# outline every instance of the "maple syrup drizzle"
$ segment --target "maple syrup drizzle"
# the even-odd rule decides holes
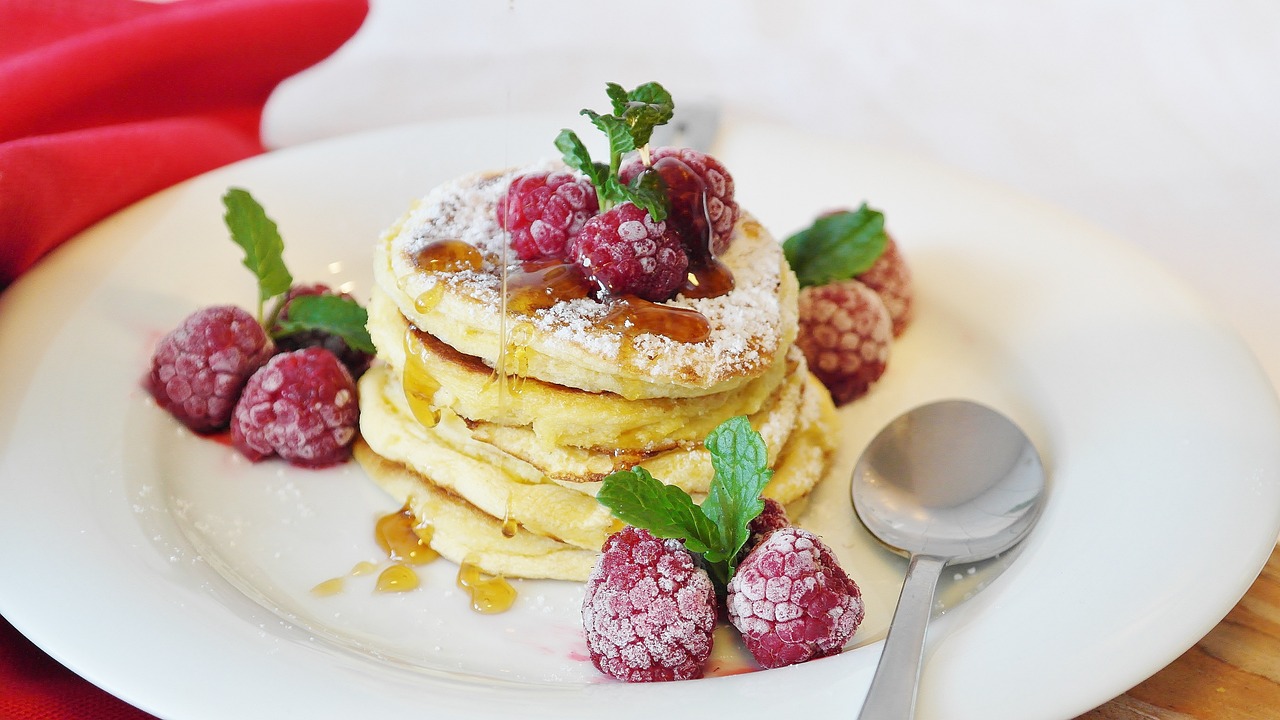
[[[345,577],[340,576],[326,580],[314,586],[311,590],[312,594],[321,597],[326,597],[339,594],[345,590]],[[355,577],[371,574],[377,570],[377,565],[368,561],[359,561],[348,574],[348,576]]]
[[[735,288],[735,281],[731,271],[724,263],[713,257],[709,257],[704,261],[692,263],[689,268],[685,282],[679,292],[687,298],[706,298],[717,297],[727,294]]]
[[[428,428],[433,427],[439,422],[440,411],[433,401],[436,393],[442,386],[429,370],[420,345],[415,340],[416,327],[410,325],[404,336],[403,343],[405,354],[405,362],[402,374],[402,386],[404,394],[413,415],[421,425]]]
[[[508,300],[507,307],[510,312],[520,315],[531,315],[540,310],[546,310],[560,302],[586,298],[590,296],[595,288],[588,278],[583,275],[575,264],[554,260],[524,261],[519,272],[508,276],[506,286]]]
[[[436,560],[440,556],[429,544],[433,528],[429,525],[420,526],[407,505],[399,511],[385,515],[378,520],[375,527],[375,539],[390,560],[411,565],[420,565]]]
[[[336,577],[324,581],[316,585],[311,589],[311,593],[317,596],[326,597],[336,595],[342,592],[344,588],[344,578],[340,577]]]
[[[501,532],[504,537],[509,539],[515,537],[518,527],[518,522],[512,514],[511,496],[508,496],[501,528]]]
[[[375,590],[382,593],[401,592],[406,592],[417,588],[420,584],[417,573],[411,568],[404,564],[396,563],[389,566],[381,572],[376,581]]]
[[[483,266],[483,256],[477,248],[467,242],[456,239],[438,239],[427,244],[413,254],[414,263],[421,269],[428,272],[447,273],[454,273],[466,270],[479,271]]]
[[[706,317],[699,312],[690,308],[676,307],[651,302],[635,296],[624,296],[614,300],[612,307],[601,321],[602,325],[618,330],[626,337],[631,338],[647,333],[663,335],[679,342],[694,343],[704,341],[710,334],[710,324]]]
[[[495,614],[504,612],[512,606],[516,597],[516,592],[513,586],[500,575],[494,576],[487,575],[471,561],[465,560],[460,564],[456,582],[458,587],[467,590],[471,598],[472,609],[483,614]]]

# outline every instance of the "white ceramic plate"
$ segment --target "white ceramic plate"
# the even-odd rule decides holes
[[[868,201],[882,210],[917,274],[920,318],[894,349],[890,371],[870,396],[846,408],[841,452],[806,521],[825,533],[867,595],[868,619],[845,654],[792,668],[650,687],[603,682],[586,660],[576,621],[580,589],[568,583],[519,582],[520,600],[507,615],[471,613],[445,562],[426,568],[424,589],[401,595],[374,594],[371,578],[352,578],[338,597],[316,598],[308,589],[376,556],[372,520],[395,506],[352,465],[319,473],[245,462],[226,446],[191,436],[151,404],[139,386],[153,341],[200,305],[252,302],[255,289],[222,225],[219,197],[229,184],[249,188],[280,224],[295,277],[344,284],[363,298],[369,289],[371,240],[432,184],[475,169],[502,166],[551,154],[557,119],[521,116],[396,129],[268,154],[189,181],[108,219],[41,265],[0,300],[0,612],[42,647],[91,681],[159,716],[181,720],[298,717],[691,717],[854,712],[869,682],[901,579],[902,565],[854,526],[847,498],[848,474],[858,452],[882,424],[913,405],[942,397],[969,396],[1005,410],[1027,428],[1051,471],[1051,497],[1041,523],[1002,574],[958,568],[943,592],[954,599],[986,585],[972,600],[950,607],[933,626],[920,703],[922,718],[1066,718],[1117,695],[1174,659],[1224,617],[1262,567],[1280,529],[1280,417],[1272,390],[1240,342],[1177,283],[1123,245],[1053,209],[922,162],[747,124],[728,127],[716,152],[736,175],[740,201],[781,237],[823,210]]]

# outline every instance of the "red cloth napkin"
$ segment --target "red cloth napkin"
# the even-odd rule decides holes
[[[183,0],[161,4],[136,0],[0,0],[0,289],[69,237],[110,213],[181,180],[263,151],[258,129],[263,105],[279,81],[325,58],[354,34],[368,12],[367,0]],[[47,657],[0,617],[0,720],[139,720],[151,717],[89,684]]]
[[[0,0],[0,289],[5,286],[55,246],[110,213],[174,183],[216,167],[262,152],[259,127],[263,104],[279,81],[325,58],[355,33],[368,11],[367,0],[184,0],[162,3],[133,0]]]

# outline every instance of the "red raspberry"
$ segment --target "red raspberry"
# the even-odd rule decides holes
[[[912,319],[913,313],[913,294],[911,273],[895,242],[890,237],[884,252],[869,269],[854,277],[876,292],[880,297],[891,317],[894,337],[900,336]]]
[[[322,467],[343,462],[355,437],[358,414],[356,387],[350,374],[332,353],[317,346],[278,355],[250,378],[235,409],[231,430],[233,445],[254,462],[275,454],[295,465],[306,467]]]
[[[595,187],[588,181],[563,172],[530,174],[516,177],[497,205],[497,219],[501,227],[510,232],[512,247],[521,260],[530,260],[544,258],[563,259],[566,255],[566,245],[582,228],[585,222],[599,211]]]
[[[272,328],[272,335],[276,337],[277,348],[281,351],[291,351],[308,347],[321,347],[333,353],[347,368],[354,378],[358,378],[371,366],[373,355],[353,349],[339,336],[319,330],[304,331],[285,335],[280,335],[280,323],[288,318],[289,307],[293,299],[300,296],[338,296],[350,298],[348,293],[336,293],[326,285],[317,283],[309,285],[296,285],[291,288],[281,302],[280,309],[275,313],[276,321]]]
[[[590,219],[570,244],[571,256],[587,275],[613,295],[631,294],[656,302],[670,299],[685,282],[689,260],[678,238],[665,222],[654,222],[647,211],[631,203],[623,203]]]
[[[248,312],[234,306],[215,306],[199,310],[185,319],[179,326],[159,342],[151,361],[148,388],[158,404],[195,432],[208,433],[226,428],[241,390],[252,374],[268,361],[275,351],[274,345],[261,326]]]
[[[749,525],[750,536],[746,548],[753,548],[757,545],[770,533],[776,530],[791,526],[785,507],[779,502],[772,498],[763,498],[764,504],[764,509]]]
[[[727,169],[714,157],[689,148],[660,147],[652,150],[651,157],[654,168],[659,170],[668,185],[673,207],[672,216],[677,219],[681,229],[690,228],[691,236],[698,239],[697,248],[705,248],[705,227],[708,219],[712,230],[710,248],[712,255],[721,255],[729,248],[740,210],[734,196],[734,181]],[[661,161],[667,158],[677,159],[703,181],[703,187],[695,190],[676,166],[666,169]],[[620,180],[629,182],[644,169],[639,160],[633,160],[620,170]],[[695,196],[700,199],[705,189],[705,208],[693,202]],[[704,256],[695,250],[692,255],[699,258]]]
[[[716,622],[716,598],[712,581],[678,540],[660,540],[644,530],[628,526],[609,537],[587,583],[582,609],[582,621],[592,662],[599,670],[612,677],[629,682],[669,681],[701,677],[712,647],[712,635]]]
[[[767,668],[784,666],[838,653],[856,630],[864,615],[864,606],[858,586],[842,569],[831,550],[811,533],[794,527],[775,530],[742,562],[728,586],[727,607],[730,620],[739,631],[748,649],[759,663]]]
[[[877,294],[857,280],[847,280],[826,285],[802,288],[799,297],[799,327],[796,343],[805,354],[810,369],[827,388],[838,405],[845,404],[863,395],[885,370],[892,338],[892,324],[887,310]]]

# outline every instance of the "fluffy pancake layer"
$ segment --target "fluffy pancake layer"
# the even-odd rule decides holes
[[[697,311],[709,321],[710,335],[700,342],[681,342],[660,334],[619,332],[602,322],[611,307],[590,298],[570,299],[531,315],[504,312],[502,273],[505,239],[495,220],[495,205],[514,173],[470,175],[437,188],[385,233],[376,245],[374,266],[377,285],[390,297],[409,323],[463,354],[479,358],[491,368],[509,364],[502,361],[511,332],[520,328],[522,357],[518,367],[506,366],[503,372],[528,375],[555,384],[595,392],[613,392],[629,399],[694,397],[725,391],[746,383],[772,365],[794,340],[797,324],[795,299],[799,289],[776,240],[756,221],[744,212],[735,228],[733,244],[720,259],[734,275],[735,289],[718,297],[693,299],[680,296],[664,305]],[[461,266],[435,258],[425,260],[433,244],[458,240],[466,241],[480,253]]]

